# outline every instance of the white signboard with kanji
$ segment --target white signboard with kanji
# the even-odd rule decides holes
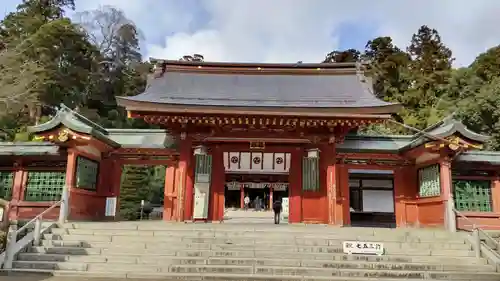
[[[344,241],[343,244],[343,252],[347,254],[356,254],[375,255],[379,255],[379,256],[384,254],[384,248],[383,243],[377,242],[372,242],[350,241]]]

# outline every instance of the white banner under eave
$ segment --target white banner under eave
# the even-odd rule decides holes
[[[285,174],[289,172],[291,155],[290,153],[275,153],[253,152],[224,152],[224,164],[226,172],[236,172],[255,173],[278,174]]]

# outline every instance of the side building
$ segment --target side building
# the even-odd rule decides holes
[[[134,97],[121,97],[117,102],[128,110],[130,118],[140,118],[164,128],[157,130],[127,130],[105,129],[63,106],[50,122],[30,128],[42,142],[18,143],[4,143],[0,145],[0,194],[8,203],[3,216],[12,219],[31,218],[59,200],[65,188],[69,195],[69,220],[117,220],[121,173],[124,165],[166,165],[163,219],[179,221],[222,221],[226,207],[241,207],[244,196],[264,198],[264,206],[281,199],[286,205],[290,223],[321,223],[341,226],[374,225],[405,227],[449,227],[455,224],[462,228],[470,228],[469,220],[485,228],[500,229],[500,184],[498,172],[500,168],[500,153],[481,150],[488,137],[472,132],[456,119],[447,118],[421,133],[407,136],[364,136],[353,133],[360,126],[385,121],[399,110],[401,106],[379,100],[372,94],[370,81],[364,77],[355,64],[248,64],[164,61],[158,64],[157,72],[144,93]],[[457,217],[453,209],[462,213],[468,220]]]

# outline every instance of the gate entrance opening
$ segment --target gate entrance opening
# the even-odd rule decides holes
[[[396,222],[394,209],[394,192],[393,171],[369,170],[354,170],[349,170],[350,207],[351,225],[365,227],[387,227],[391,228],[396,226]]]
[[[250,200],[249,208],[254,209],[260,205],[260,210],[271,210],[273,202],[277,200],[282,200],[282,198],[288,197],[288,175],[254,175],[226,174],[225,199],[225,208],[234,209],[244,209],[244,199],[247,195]]]

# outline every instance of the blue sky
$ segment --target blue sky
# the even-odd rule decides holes
[[[418,2],[406,0],[380,0],[376,1],[358,0],[343,1],[331,0],[155,0],[76,0],[77,11],[95,9],[103,5],[111,5],[123,10],[128,17],[136,23],[145,36],[143,52],[146,57],[152,56],[157,58],[176,59],[185,54],[198,53],[203,54],[206,60],[221,61],[295,62],[300,60],[306,62],[317,62],[322,60],[325,54],[334,49],[363,48],[367,41],[379,35],[391,36],[399,47],[405,48],[414,33],[420,25],[427,24],[440,32],[445,43],[453,50],[457,66],[468,65],[477,54],[500,43],[500,18],[495,11],[500,11],[500,1],[488,0],[422,0]],[[20,0],[0,0],[0,12],[6,13],[13,10]]]

